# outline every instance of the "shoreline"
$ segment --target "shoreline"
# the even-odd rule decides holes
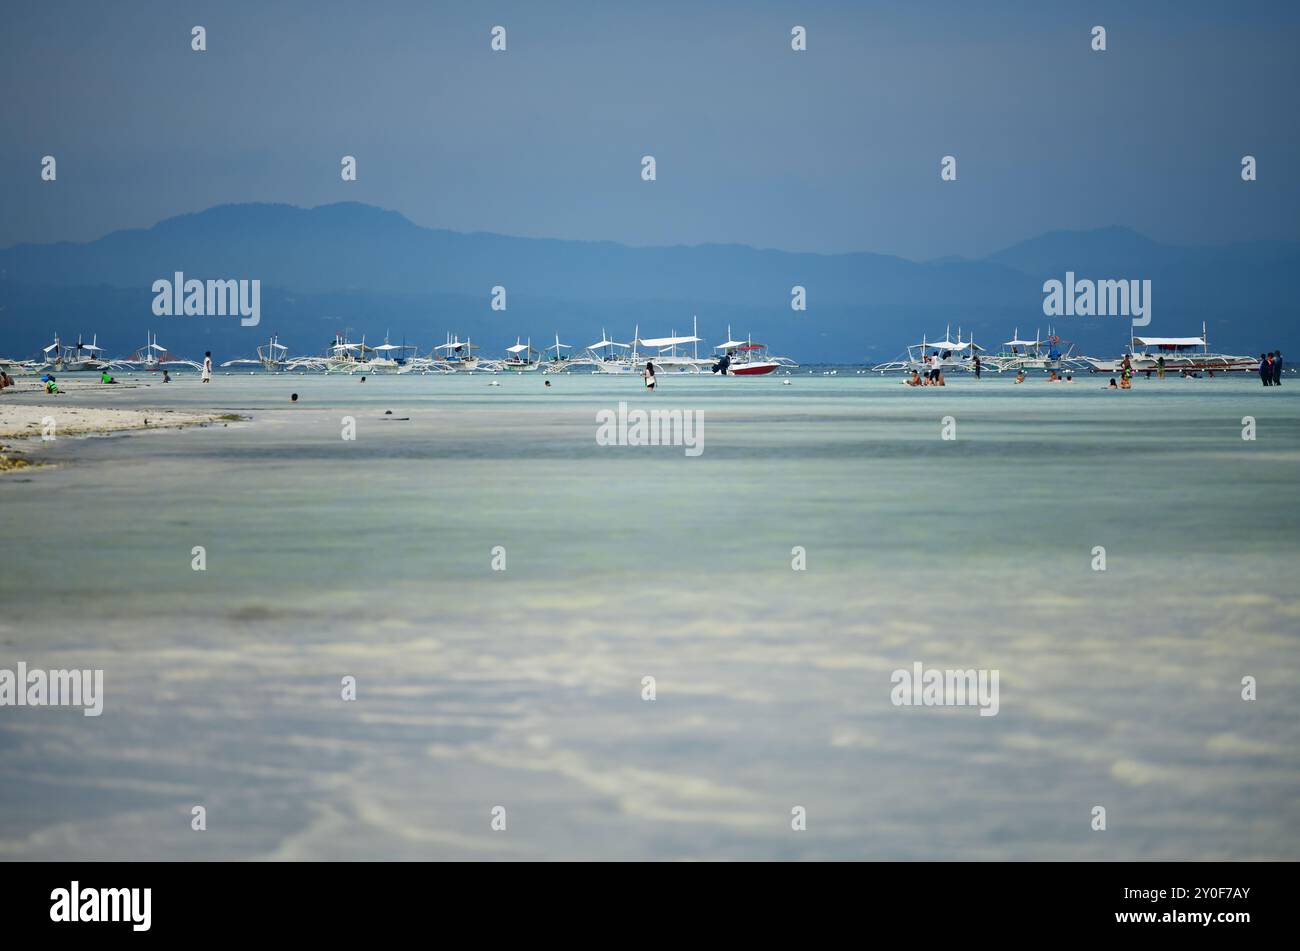
[[[50,464],[29,458],[30,447],[21,445],[35,439],[37,446],[44,443],[45,427],[49,419],[53,421],[53,437],[83,437],[116,433],[201,426],[216,422],[238,421],[247,417],[231,413],[197,413],[163,409],[115,409],[43,403],[26,403],[0,402],[0,440],[14,440],[20,445],[0,443],[0,473],[46,467]]]
[[[126,431],[191,426],[220,421],[235,421],[245,418],[237,414],[195,413],[164,409],[116,409],[42,403],[0,404],[0,439],[21,439],[41,437],[43,424],[48,419],[54,422],[54,436],[84,436]]]

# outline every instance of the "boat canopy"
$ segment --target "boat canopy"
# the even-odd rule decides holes
[[[617,342],[607,339],[602,339],[601,341],[591,344],[586,349],[593,350],[604,347],[611,346],[628,349],[631,345],[629,344]]]
[[[663,347],[680,345],[690,343],[702,342],[702,339],[697,336],[673,336],[669,337],[646,339],[645,338],[638,340],[640,344],[651,347]]]
[[[926,342],[922,345],[929,349],[956,351],[962,350],[970,346],[970,342],[953,342],[945,339],[944,341],[930,342]]]
[[[1205,346],[1207,341],[1202,337],[1144,337],[1134,336],[1135,340],[1145,346],[1151,346],[1163,348],[1176,348]]]
[[[746,344],[746,341],[729,340],[717,346],[713,349],[730,349],[742,347]]]
[[[519,353],[527,351],[531,349],[528,344],[517,343],[516,345],[506,348],[506,351],[510,353]]]

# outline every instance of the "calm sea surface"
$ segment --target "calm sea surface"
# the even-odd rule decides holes
[[[1131,393],[1107,392],[1097,376],[1066,384],[956,379],[943,389],[910,390],[893,379],[800,372],[775,379],[666,378],[652,399],[632,377],[353,377],[217,375],[208,387],[192,379],[62,397],[64,404],[220,410],[250,417],[230,425],[55,441],[33,451],[58,467],[0,476],[0,667],[103,668],[106,710],[96,719],[70,709],[0,708],[0,859],[844,858],[883,859],[1300,859],[1300,381],[1272,391],[1249,379],[1138,381]],[[974,707],[894,707],[890,672],[923,665],[999,671],[1000,713],[982,718]],[[703,411],[704,448],[598,446],[596,411],[629,407]],[[207,808],[207,832],[190,831],[193,806]],[[807,831],[791,831],[793,807],[807,809]],[[489,828],[494,806],[506,808],[507,830]],[[1107,809],[1107,831],[1090,828],[1096,805]],[[345,676],[356,677],[356,701],[339,697]],[[1257,700],[1242,700],[1242,678],[1257,679]],[[191,570],[194,546],[205,548],[207,571]],[[655,677],[656,700],[642,700],[644,677]],[[343,440],[343,416],[355,418],[356,440]],[[1095,546],[1105,547],[1106,571],[1093,571]],[[1257,438],[1243,441],[1243,417],[1253,417]]]

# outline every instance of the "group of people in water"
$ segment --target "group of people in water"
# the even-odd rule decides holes
[[[946,386],[942,370],[945,360],[951,355],[951,351],[936,352],[922,358],[927,372],[923,378],[918,369],[913,369],[911,377],[903,382],[910,386]],[[974,359],[973,368],[976,378],[980,378],[981,369],[978,354]]]
[[[1264,386],[1280,386],[1282,381],[1283,360],[1281,350],[1261,354],[1259,368],[1259,375]]]

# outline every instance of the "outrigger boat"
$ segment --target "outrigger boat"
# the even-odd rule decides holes
[[[272,336],[267,343],[256,348],[256,358],[244,358],[227,361],[220,364],[221,369],[236,366],[260,366],[268,372],[284,370],[288,365],[287,354],[288,348],[278,342],[278,336]]]
[[[61,372],[73,372],[98,371],[107,367],[110,363],[101,359],[98,355],[101,350],[97,345],[97,334],[91,344],[84,344],[79,335],[75,345],[64,345],[56,332],[53,342],[41,351],[44,355],[44,363],[36,368]]]
[[[1088,368],[1087,358],[1073,356],[1074,343],[1062,340],[1049,325],[1047,338],[1043,339],[1040,331],[1036,330],[1035,341],[1021,340],[1016,329],[1012,340],[1004,342],[1002,352],[987,358],[984,362],[989,369],[999,372],[1012,371],[1016,372],[1037,370],[1046,372]]]
[[[618,350],[631,351],[632,345],[611,340],[602,327],[602,339],[586,347],[583,356],[570,359],[570,365],[589,365],[593,367],[593,372],[614,374],[631,373],[636,369],[628,354],[619,353]]]
[[[573,350],[571,345],[561,343],[557,332],[555,336],[555,343],[545,348],[547,353],[554,352],[547,360],[544,371],[546,373],[554,373],[567,372],[573,362],[571,358],[564,355],[563,350]]]
[[[372,349],[375,355],[366,362],[366,368],[369,372],[378,373],[402,373],[409,372],[412,368],[408,352],[416,349],[409,345],[399,345],[391,344],[386,334],[384,343]]]
[[[508,356],[503,360],[496,363],[491,369],[518,372],[529,372],[538,370],[541,365],[541,354],[531,347],[531,337],[527,343],[521,343],[517,336],[516,345],[506,348]]]
[[[705,368],[710,368],[714,365],[711,359],[698,357],[698,345],[702,340],[697,333],[697,320],[693,316],[693,333],[689,336],[677,336],[674,330],[671,336],[659,338],[639,338],[639,326],[637,336],[633,342],[632,362],[638,371],[648,362],[654,361],[657,370],[664,372],[699,373]],[[678,348],[689,344],[693,346],[692,355],[678,354]],[[658,351],[652,355],[645,355],[640,352],[640,347],[649,347]]]
[[[711,367],[712,371],[723,375],[752,376],[769,374],[780,368],[797,368],[798,364],[788,358],[767,356],[766,345],[753,343],[752,338],[742,341],[731,340],[731,329],[728,325],[728,341],[713,348],[723,351],[717,364]]]
[[[478,368],[480,361],[473,351],[480,349],[471,343],[469,339],[465,341],[453,340],[449,334],[445,343],[434,348],[435,354],[443,354],[434,359],[434,363],[447,370],[458,372],[469,372]]]
[[[971,339],[962,341],[960,327],[957,341],[950,340],[950,327],[945,330],[944,340],[931,342],[924,335],[921,342],[907,347],[905,356],[873,366],[871,370],[879,373],[916,371],[923,374],[932,369],[931,351],[940,356],[939,367],[943,372],[967,371],[973,370],[973,354],[985,351]]]
[[[1127,354],[1132,369],[1139,373],[1159,370],[1159,360],[1163,357],[1165,370],[1181,372],[1258,372],[1259,358],[1213,353],[1209,351],[1205,323],[1200,337],[1154,337],[1132,334]],[[1114,360],[1086,359],[1093,372],[1117,373],[1123,360],[1122,356]]]
[[[336,334],[334,343],[329,349],[323,363],[323,369],[328,373],[354,373],[360,370],[367,370],[369,359],[367,354],[373,353],[373,348],[368,348],[364,342],[364,335],[360,344],[350,342],[345,335]]]
[[[147,333],[148,344],[123,361],[113,361],[112,365],[155,372],[178,366],[186,366],[196,370],[202,370],[202,364],[193,361],[180,358],[158,343],[156,335]]]

